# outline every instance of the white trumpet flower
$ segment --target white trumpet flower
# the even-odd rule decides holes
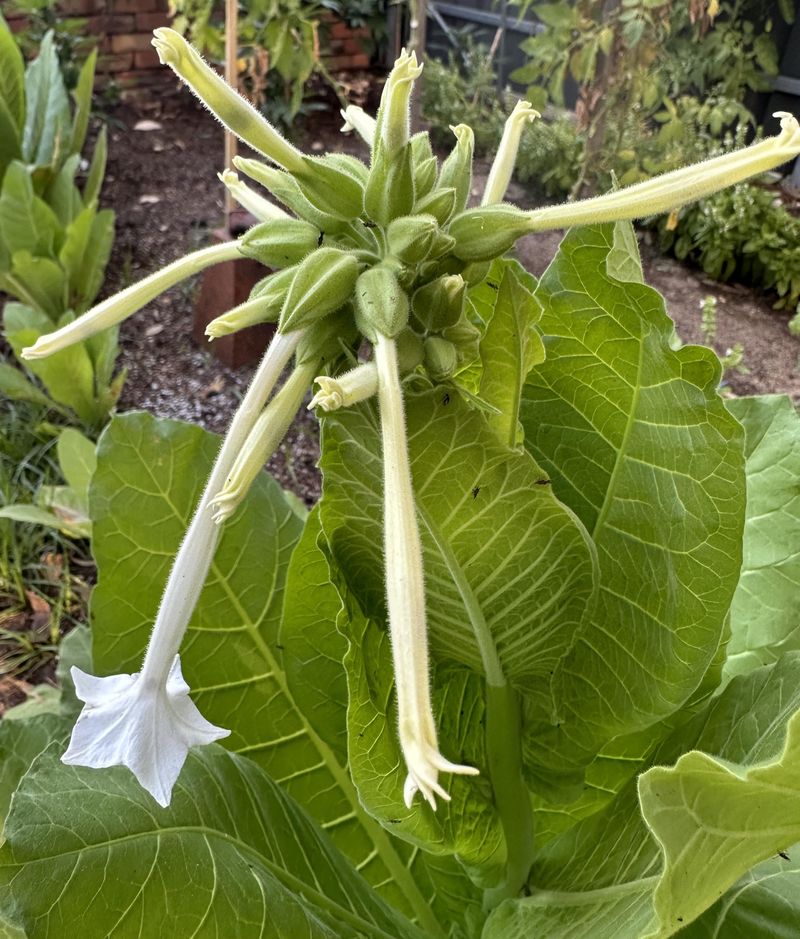
[[[223,484],[282,371],[297,347],[302,332],[275,335],[233,419],[171,570],[140,672],[98,678],[73,667],[76,694],[85,704],[72,733],[70,744],[61,761],[94,768],[126,765],[161,806],[167,805],[190,746],[205,744],[225,736],[230,732],[206,722],[188,695],[189,688],[182,676],[178,651],[212,561],[220,531],[208,511],[211,500]]]
[[[451,797],[438,781],[439,772],[478,775],[477,768],[451,763],[440,754],[431,703],[422,551],[416,514],[408,452],[402,392],[400,383],[395,342],[378,333],[375,345],[384,470],[384,536],[386,589],[398,711],[399,739],[408,774],[404,787],[405,804],[410,807],[418,790],[434,810],[437,795],[448,802]]]
[[[328,413],[343,407],[348,407],[374,396],[378,390],[378,375],[376,363],[372,362],[363,363],[337,377],[319,376],[314,380],[319,386],[319,390],[308,405],[310,411],[318,406]]]
[[[502,201],[508,188],[516,161],[522,134],[525,126],[540,116],[539,112],[533,108],[529,102],[519,100],[506,121],[500,144],[490,170],[481,204],[488,205]]]
[[[350,105],[340,111],[342,117],[345,122],[341,129],[341,133],[348,133],[355,130],[358,134],[370,147],[373,145],[376,132],[377,123],[375,119],[364,111],[360,106]]]
[[[285,211],[272,203],[241,181],[237,173],[227,168],[217,176],[228,190],[235,201],[257,219],[262,222],[278,219],[283,219],[291,217]]]

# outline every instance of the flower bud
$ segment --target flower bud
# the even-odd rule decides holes
[[[412,215],[398,218],[391,222],[387,231],[387,238],[389,253],[405,264],[414,265],[424,260],[428,255],[435,236],[438,230],[438,225],[435,218],[430,215]]]
[[[463,269],[462,274],[465,281],[468,286],[475,286],[483,281],[490,269],[491,265],[491,261],[480,261],[470,263]]]
[[[295,268],[293,267],[265,277],[255,285],[248,300],[214,319],[206,325],[205,333],[210,340],[228,335],[255,324],[266,322],[276,322],[282,309],[288,288],[294,278]]]
[[[404,375],[409,373],[422,363],[424,356],[424,347],[422,338],[411,328],[407,326],[399,335],[396,340],[397,359],[400,373]]]
[[[456,136],[457,140],[453,149],[444,162],[438,179],[437,188],[454,188],[456,192],[454,211],[461,212],[466,207],[470,192],[472,177],[472,162],[474,146],[474,134],[471,128],[464,123],[450,128]]]
[[[432,242],[428,257],[431,259],[435,259],[447,254],[450,252],[455,244],[455,239],[445,233],[441,229],[437,229]]]
[[[292,172],[303,170],[302,153],[282,137],[253,106],[228,85],[176,31],[165,27],[160,27],[154,31],[153,45],[156,49],[161,63],[169,66],[189,87],[195,94],[228,129],[251,147]]]
[[[438,169],[438,162],[432,151],[429,136],[426,132],[421,132],[414,135],[410,140],[412,151],[412,162],[415,192],[417,198],[427,195],[434,186]]]
[[[334,248],[322,247],[311,253],[299,264],[286,296],[280,318],[279,331],[286,333],[308,325],[332,313],[350,299],[358,277],[358,263],[352,255]]]
[[[376,144],[382,143],[390,157],[408,143],[410,118],[409,111],[410,97],[414,82],[422,73],[422,65],[418,65],[415,52],[409,54],[404,50],[396,61],[384,87],[377,119]]]
[[[522,133],[525,126],[541,115],[526,101],[518,101],[505,123],[502,139],[489,174],[481,205],[497,204],[503,200],[510,181],[516,160]]]
[[[241,240],[241,250],[243,254],[258,261],[267,267],[280,269],[296,264],[318,247],[322,233],[309,222],[287,218],[262,223],[249,229]]]
[[[236,168],[263,186],[279,201],[300,218],[312,223],[319,231],[335,232],[346,226],[346,222],[329,214],[318,211],[303,195],[295,178],[287,172],[265,165],[259,161],[236,156],[233,161]]]
[[[462,277],[456,274],[439,278],[417,289],[412,298],[412,309],[415,316],[425,330],[429,332],[438,332],[457,323],[462,314],[465,296],[465,283]]]
[[[404,146],[393,157],[389,157],[384,146],[378,142],[374,156],[365,192],[364,202],[367,215],[375,222],[384,226],[396,218],[410,214],[413,208],[415,197],[411,146]]]
[[[409,314],[409,302],[407,296],[400,286],[394,273],[386,266],[372,267],[360,275],[355,287],[356,323],[362,334],[374,342],[377,334],[393,339],[407,326]]]
[[[458,362],[456,347],[450,342],[440,337],[432,336],[425,339],[424,345],[425,367],[430,377],[435,381],[440,381],[452,376],[456,370]]]
[[[362,214],[364,207],[364,190],[367,173],[366,167],[359,161],[341,154],[329,154],[319,157],[303,157],[303,170],[294,174],[300,191],[315,209],[324,213],[346,221],[357,218]]]
[[[441,226],[445,226],[455,210],[457,195],[455,187],[448,187],[444,188],[437,188],[427,195],[416,201],[414,205],[414,214],[420,214],[425,213],[433,215]]]
[[[480,261],[493,259],[502,255],[511,248],[518,238],[532,230],[532,225],[528,214],[512,205],[502,203],[475,209],[467,210],[456,217],[449,226],[448,233],[457,241],[452,252],[464,261]]]

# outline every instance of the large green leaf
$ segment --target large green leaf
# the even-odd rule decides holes
[[[583,821],[545,845],[530,874],[531,897],[505,903],[489,920],[483,939],[520,939],[536,934],[554,939],[642,939],[646,936],[669,937],[707,908],[749,868],[793,844],[800,829],[800,786],[797,779],[796,733],[800,703],[800,655],[792,653],[775,664],[735,678],[720,696],[711,700],[703,711],[663,742],[649,760],[654,768],[641,777],[642,801],[649,820],[668,847],[667,860],[637,806],[636,780],[631,780],[607,809]],[[662,814],[664,798],[676,796],[671,814]],[[701,762],[708,775],[697,776],[695,770]]]
[[[0,392],[4,397],[16,400],[27,400],[46,406],[51,402],[44,393],[25,376],[21,369],[5,362],[0,362]]]
[[[669,346],[673,329],[659,294],[637,281],[621,282],[606,272],[607,259],[613,250],[614,271],[624,272],[624,239],[614,239],[613,225],[570,231],[535,294],[544,308],[539,325],[545,337],[546,360],[528,376],[521,413],[528,449],[549,473],[556,494],[574,510],[589,530],[599,557],[600,576],[597,603],[562,671],[565,720],[556,728],[531,723],[528,765],[543,776],[580,769],[610,738],[655,724],[679,708],[698,686],[716,651],[739,573],[745,502],[742,429],[726,410],[716,390],[721,371],[716,357],[709,349],[687,346],[675,351]]]
[[[42,40],[37,58],[28,65],[25,78],[26,111],[22,142],[23,157],[27,163],[43,166],[53,163],[58,154],[67,155],[72,122],[67,95],[62,78],[52,32],[48,32]]]
[[[416,918],[432,937],[446,932],[430,914],[429,883],[406,868],[408,851],[399,852],[389,835],[363,810],[344,764],[297,704],[288,685],[277,648],[287,565],[303,526],[276,483],[265,474],[257,480],[238,516],[227,525],[181,652],[186,677],[200,710],[208,719],[233,731],[226,744],[258,763],[319,821],[337,846],[356,864],[361,874],[399,908]],[[100,673],[137,670],[170,566],[210,468],[218,445],[215,438],[196,427],[136,413],[113,419],[101,438],[91,490],[93,549],[100,573],[92,604],[95,664]]]
[[[744,426],[746,433],[747,510],[744,537],[744,557],[740,581],[733,599],[731,611],[731,637],[727,650],[725,679],[776,660],[785,651],[800,649],[800,489],[800,420],[789,398],[776,395],[729,400],[728,408]]]
[[[64,270],[59,264],[48,257],[35,256],[26,250],[13,252],[11,269],[4,277],[0,278],[0,286],[17,298],[45,313],[50,321],[50,330],[68,307],[67,299],[68,283]]]
[[[21,131],[25,112],[24,65],[22,54],[5,20],[0,14],[0,96],[17,132]]]
[[[18,132],[13,119],[4,100],[0,97],[0,180],[4,175],[10,162],[21,159],[21,150]]]
[[[80,71],[77,83],[72,95],[75,105],[75,113],[68,145],[68,149],[71,154],[79,154],[83,148],[86,136],[91,109],[92,95],[97,57],[97,48],[94,48],[86,59]]]
[[[39,756],[18,789],[5,829],[7,840],[0,854],[0,882],[12,893],[15,918],[31,939],[78,935],[91,939],[155,936],[217,937],[230,934],[275,939],[400,939],[422,935],[378,898],[302,810],[253,763],[213,746],[191,752],[169,808],[159,810],[126,770],[119,768],[103,771],[63,766],[52,749]]]

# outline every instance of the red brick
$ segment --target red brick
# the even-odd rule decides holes
[[[364,53],[355,55],[348,55],[328,57],[323,57],[327,68],[333,71],[351,71],[369,68],[370,60],[368,55]]]
[[[102,4],[96,0],[62,0],[59,4],[59,12],[65,15],[82,17],[90,15],[100,8],[102,8]]]
[[[159,27],[165,26],[169,25],[170,21],[169,16],[163,12],[151,12],[147,13],[137,13],[136,18],[136,31],[151,31]]]
[[[132,52],[142,52],[151,48],[152,35],[149,33],[142,33],[140,34],[132,34],[114,35],[112,38],[112,51],[115,53]]]
[[[88,20],[86,30],[87,34],[93,35],[99,37],[103,37],[113,34],[122,34],[134,32],[135,26],[135,17],[132,15],[117,15],[101,14],[92,17]]]
[[[164,68],[161,64],[154,48],[150,48],[145,51],[136,51],[134,58],[134,68],[139,69],[147,70],[150,69],[160,69]]]
[[[8,20],[8,24],[10,28],[13,33],[19,32],[26,28],[27,22],[24,16],[16,19],[11,20],[11,19]]]
[[[342,21],[337,21],[332,23],[329,29],[329,34],[331,38],[340,39],[346,38],[350,35],[351,31],[347,24]]]
[[[113,8],[115,13],[124,13],[133,14],[153,11],[155,8],[153,0],[113,0]]]
[[[123,53],[125,54],[107,55],[101,56],[98,61],[98,73],[109,72],[115,73],[130,70],[133,65],[133,53]]]

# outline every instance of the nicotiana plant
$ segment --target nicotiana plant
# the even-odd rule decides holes
[[[235,168],[266,188],[282,209],[227,170],[221,180],[260,221],[237,241],[195,252],[112,297],[25,351],[33,359],[49,355],[131,316],[159,293],[206,266],[245,254],[271,269],[247,301],[209,324],[211,338],[271,319],[278,328],[220,447],[200,429],[135,413],[115,418],[100,441],[90,497],[93,551],[100,571],[92,608],[92,652],[67,646],[61,712],[3,722],[3,915],[22,935],[314,937],[656,937],[789,935],[797,920],[800,825],[800,635],[796,614],[800,564],[800,426],[788,398],[721,399],[719,361],[710,349],[679,345],[659,294],[645,286],[630,220],[666,211],[776,166],[800,153],[800,126],[786,114],[779,137],[591,200],[526,212],[504,202],[523,125],[538,116],[525,101],[513,109],[478,208],[471,208],[473,132],[458,124],[452,150],[440,165],[425,134],[409,134],[409,99],[422,66],[404,52],[388,78],[376,119],[352,107],[343,116],[371,148],[369,164],[338,153],[310,157],[297,150],[215,74],[176,32],[159,28],[154,43],[161,57],[224,124],[270,162],[238,157]],[[308,515],[261,471],[312,388],[322,425],[323,499]],[[527,232],[574,226],[539,283],[505,254]]]

